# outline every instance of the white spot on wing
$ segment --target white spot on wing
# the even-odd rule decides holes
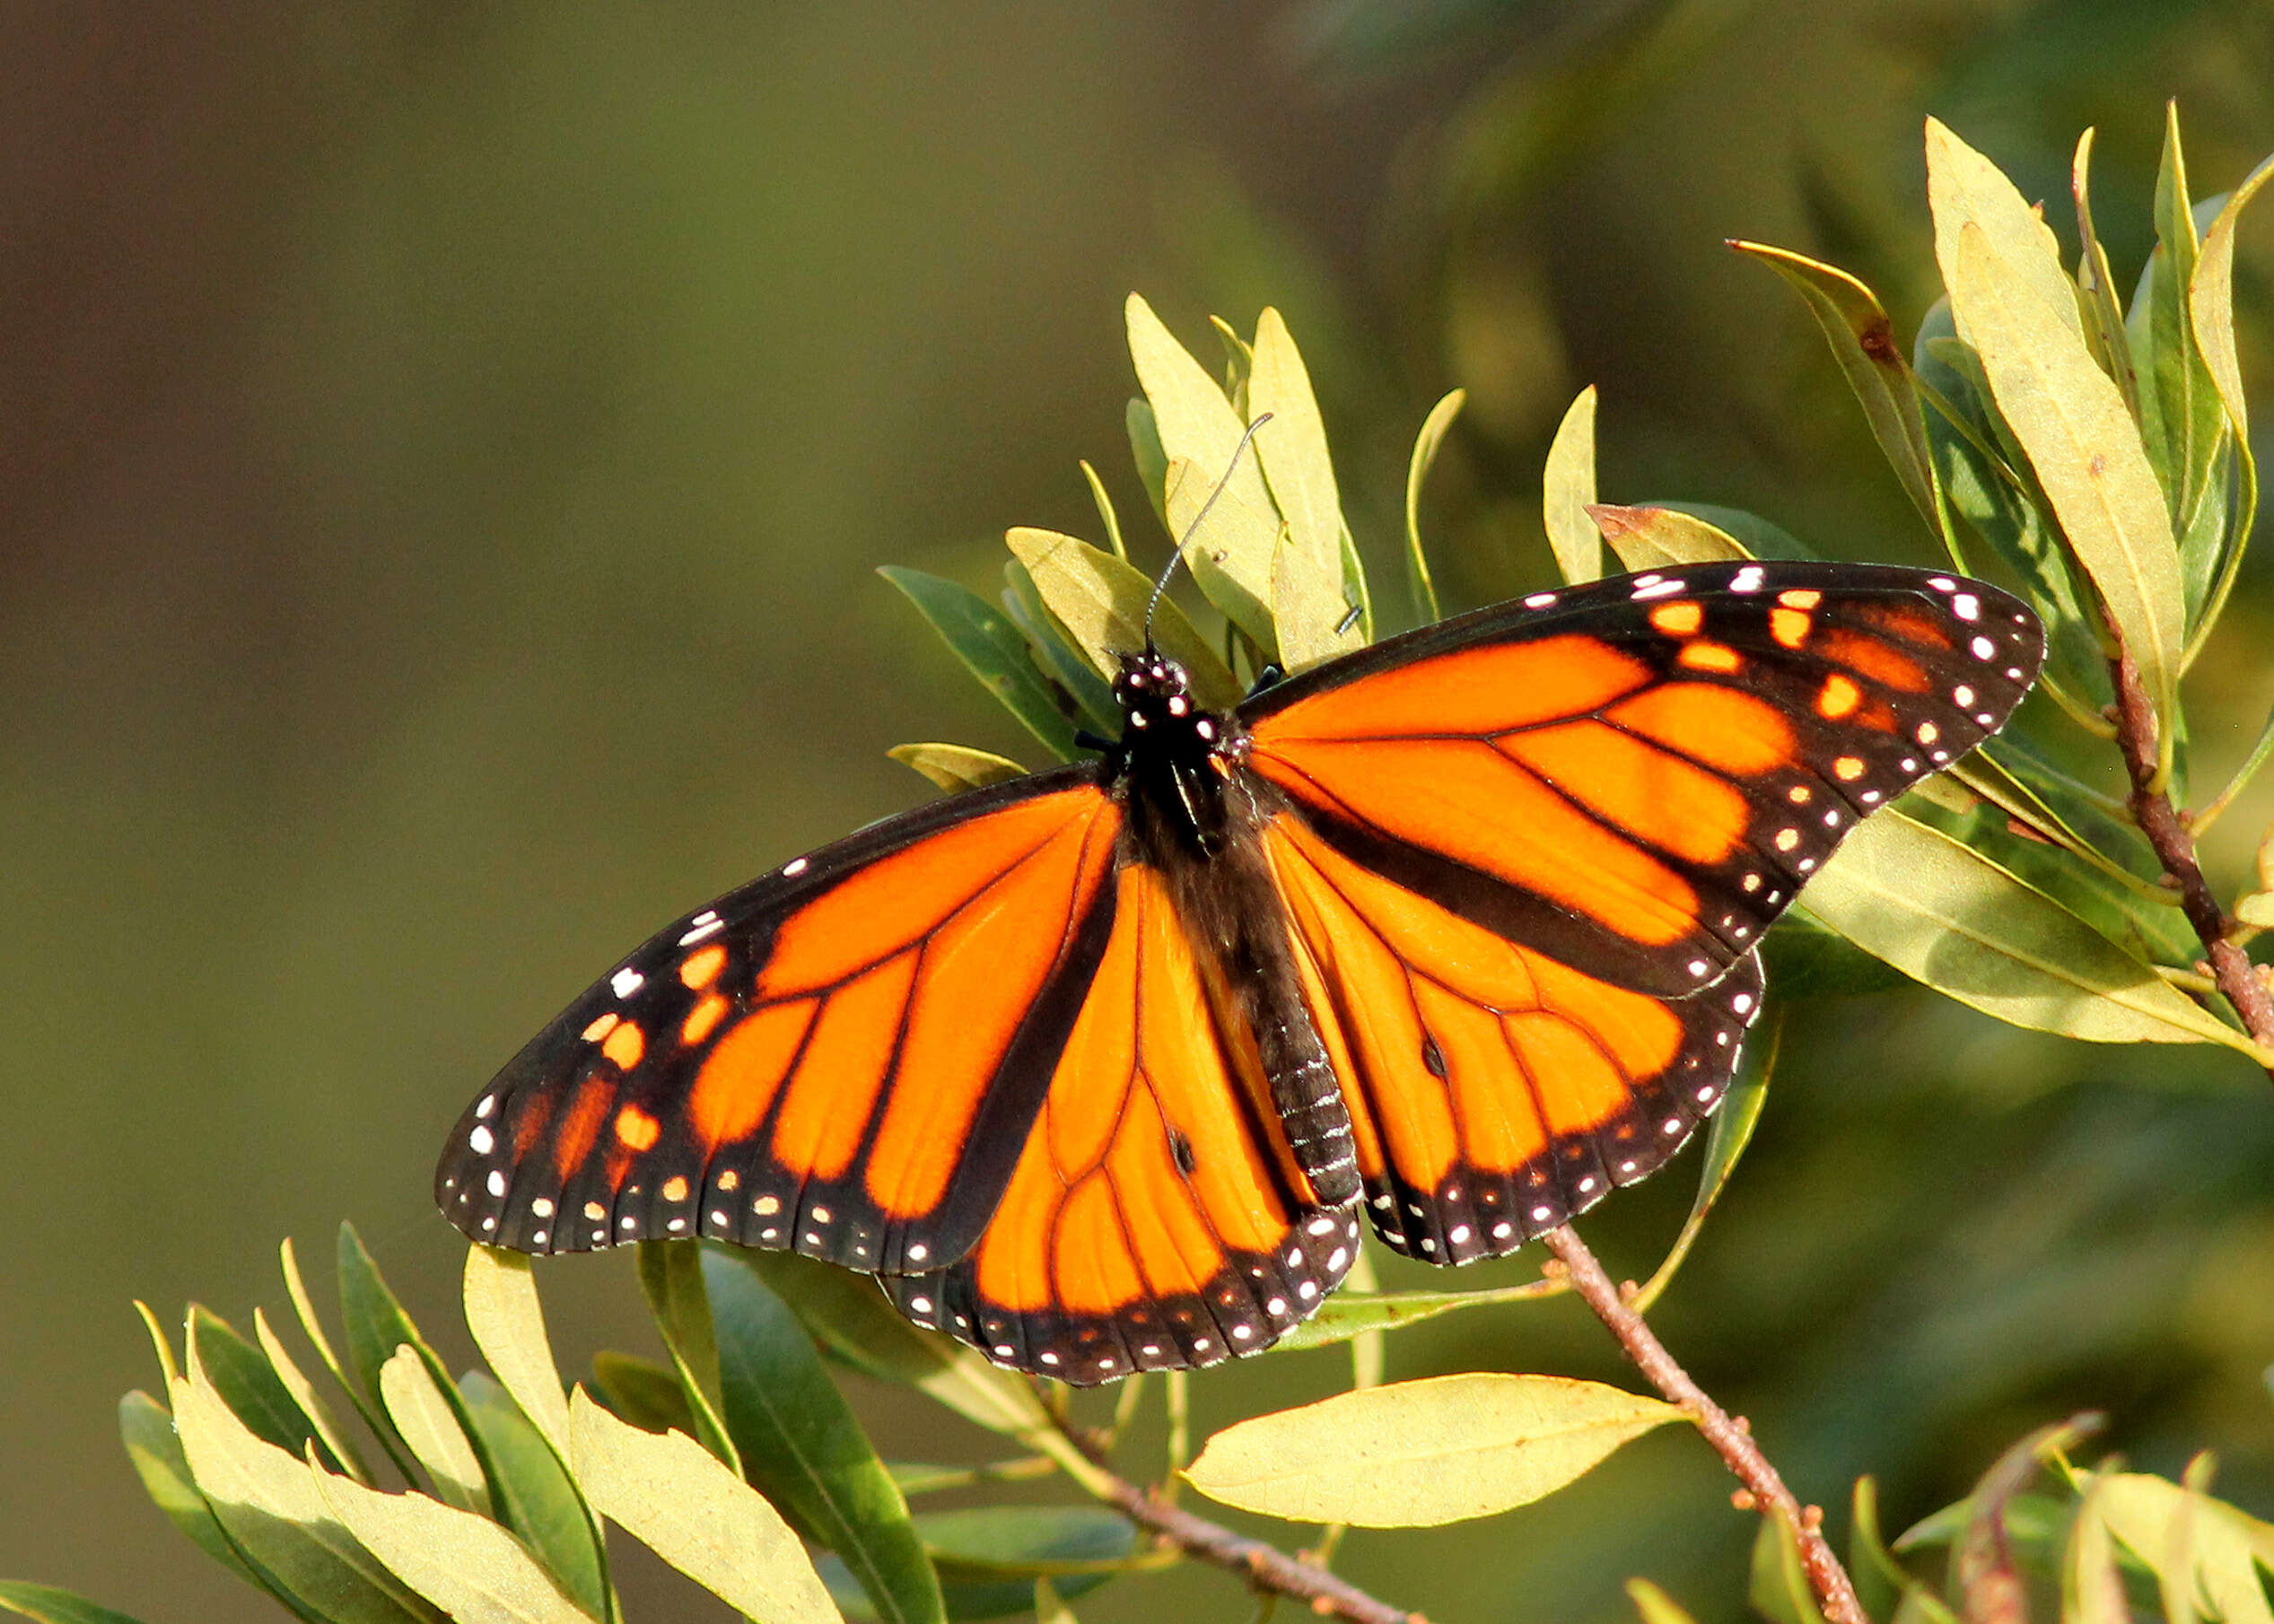
[[[627,966],[617,971],[611,978],[610,984],[615,996],[619,1000],[629,999],[643,983],[644,977],[634,969]]]

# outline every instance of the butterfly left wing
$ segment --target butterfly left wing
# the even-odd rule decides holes
[[[1140,861],[1119,870],[1113,933],[1002,1197],[977,1246],[953,1268],[884,1280],[896,1304],[916,1323],[946,1330],[1006,1365],[1087,1385],[1143,1369],[1199,1366],[1263,1349],[1310,1314],[1345,1275],[1359,1244],[1353,1214],[1307,1206],[1284,1131],[1271,1107],[1252,1042],[1224,1019],[1159,871]]]

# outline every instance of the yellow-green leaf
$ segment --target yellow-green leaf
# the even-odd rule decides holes
[[[2185,631],[2179,563],[2164,494],[2116,386],[2092,359],[2077,328],[2072,298],[2066,322],[1994,254],[1979,229],[1969,224],[1960,235],[1952,297],[1962,328],[1969,326],[1995,401],[2026,452],[2076,556],[2092,577],[2169,731],[2174,713],[2178,670]]]
[[[2065,1624],[2130,1624],[2130,1610],[2104,1513],[2106,1479],[2101,1479],[2086,1491],[2072,1522],[2062,1561],[2062,1619]]]
[[[1562,1377],[1481,1373],[1426,1379],[1346,1393],[1323,1401],[1243,1422],[1214,1436],[1185,1475],[1203,1494],[1238,1508],[1291,1520],[1380,1527],[1431,1525],[1492,1514],[1536,1500],[1581,1476],[1626,1441],[1684,1416],[1675,1406],[1604,1384]]]
[[[0,1608],[13,1611],[40,1624],[141,1624],[135,1617],[103,1606],[68,1590],[16,1581],[0,1581]]]
[[[565,1596],[550,1576],[513,1536],[494,1523],[415,1493],[385,1494],[310,1466],[311,1486],[332,1516],[403,1583],[443,1611],[454,1624],[590,1624],[590,1616]]]
[[[257,1340],[278,1377],[336,1460],[358,1481],[370,1482],[370,1475],[359,1454],[342,1432],[318,1390],[295,1362],[258,1307],[254,1312]]]
[[[1285,1350],[1334,1345],[1368,1333],[1396,1330],[1445,1313],[1561,1295],[1570,1288],[1564,1279],[1544,1278],[1500,1288],[1459,1291],[1418,1291],[1383,1293],[1345,1288],[1330,1296],[1310,1318],[1291,1328],[1276,1345]]]
[[[1341,541],[1344,521],[1324,425],[1305,364],[1279,311],[1267,306],[1259,317],[1247,386],[1247,406],[1250,423],[1270,416],[1253,441],[1270,491],[1287,528],[1274,560],[1272,599],[1281,663],[1290,673],[1361,646],[1343,590]]]
[[[1153,582],[1128,563],[1077,538],[1049,530],[1023,527],[1011,529],[1005,537],[1010,551],[1029,573],[1047,608],[1105,677],[1118,674],[1120,654],[1141,652],[1147,645],[1146,609],[1152,599]],[[1241,698],[1238,682],[1179,607],[1165,595],[1152,608],[1152,644],[1185,668],[1196,696],[1211,710],[1227,710]]]
[[[579,1388],[568,1402],[575,1473],[595,1508],[655,1550],[657,1555],[759,1624],[828,1624],[841,1617],[796,1535],[767,1501],[691,1438],[678,1432],[657,1435],[644,1432],[608,1414]]]
[[[1727,532],[1693,515],[1666,507],[1630,507],[1593,503],[1583,510],[1628,572],[1639,572],[1698,563],[1743,560],[1754,555]]]
[[[464,1312],[470,1332],[489,1368],[558,1455],[566,1458],[568,1408],[551,1351],[529,1261],[524,1254],[477,1245],[469,1246],[463,1282]]]
[[[2203,240],[2191,284],[2191,318],[2201,356],[2239,439],[2247,435],[2247,415],[2234,327],[2232,285],[2235,231],[2242,211],[2274,174],[2274,156],[2261,162],[2228,197]]]
[[[2215,1042],[2261,1058],[2257,1047],[2163,981],[2152,967],[2115,944],[2064,905],[1951,837],[1891,809],[1864,821],[1809,885],[1806,900],[1816,918],[1866,951],[1947,996],[2016,1025],[2096,1042]]]
[[[994,753],[948,743],[927,742],[905,744],[890,747],[887,753],[890,758],[915,771],[942,790],[952,793],[986,786],[1026,775],[1027,770],[1016,762]]]
[[[1417,604],[1426,624],[1433,624],[1441,617],[1441,610],[1429,569],[1420,528],[1419,511],[1421,487],[1454,422],[1465,402],[1465,390],[1455,389],[1439,400],[1429,414],[1417,435],[1409,463],[1405,496],[1405,519],[1408,557]]]
[[[1595,434],[1597,394],[1592,384],[1579,394],[1562,418],[1548,452],[1544,475],[1543,513],[1545,530],[1559,569],[1567,584],[1582,584],[1603,575],[1603,536],[1593,515],[1597,493]]]
[[[437,1496],[447,1505],[487,1517],[491,1513],[482,1468],[467,1436],[416,1349],[405,1345],[386,1361],[380,1369],[380,1392],[391,1420],[435,1486]]]
[[[1798,291],[1819,326],[1897,477],[1929,526],[1939,536],[1943,526],[1918,394],[1887,314],[1874,291],[1849,273],[1797,253],[1755,242],[1735,240],[1729,246],[1765,263]]]
[[[1249,455],[1231,466],[1247,426],[1214,378],[1172,336],[1141,295],[1131,294],[1124,310],[1134,369],[1151,410],[1168,466],[1162,501],[1171,533],[1181,544],[1189,538],[1194,578],[1213,604],[1236,623],[1270,659],[1277,652],[1270,616],[1272,567],[1281,526],[1260,467]],[[1225,486],[1202,529],[1193,532],[1193,521],[1220,482]]]
[[[2274,1567],[2274,1527],[2218,1499],[2149,1474],[2112,1473],[2094,1477],[2092,1501],[2111,1531],[2165,1582],[2165,1594],[2180,1606],[2232,1624],[2274,1624],[2257,1567]]]
[[[1643,1624],[1696,1624],[1692,1616],[1672,1599],[1663,1589],[1645,1579],[1631,1578],[1625,1582],[1624,1590],[1635,1604]]]
[[[2107,255],[2097,236],[2090,201],[2089,161],[2095,131],[2088,127],[2080,136],[2072,159],[2072,188],[2081,243],[2079,283],[2085,303],[2083,328],[2097,361],[2109,371],[2133,416],[2138,417],[2138,388],[2122,311]]]
[[[2081,345],[2082,327],[2072,283],[2062,266],[2057,239],[2035,209],[1996,165],[1931,117],[1925,127],[1929,203],[1935,223],[1936,255],[1945,285],[1954,301],[1960,336],[1979,347],[1980,340],[1968,325],[1972,317],[1958,295],[1960,245],[1965,225],[1980,228],[1992,254],[2011,278],[2028,289]]]

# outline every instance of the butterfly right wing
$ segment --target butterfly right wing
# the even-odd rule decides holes
[[[792,862],[659,934],[576,1002],[511,1061],[459,1120],[436,1173],[436,1201],[472,1240],[537,1253],[581,1251],[642,1239],[698,1235],[798,1252],[869,1272],[930,1269],[968,1250],[993,1213],[1114,925],[1113,867],[1122,814],[1090,767],[1071,766],[935,802]]]

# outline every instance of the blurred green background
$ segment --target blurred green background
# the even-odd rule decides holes
[[[289,1232],[319,1276],[345,1216],[454,1359],[459,1244],[425,1195],[442,1131],[489,1072],[619,952],[676,912],[927,790],[881,752],[908,738],[1027,748],[871,568],[908,562],[993,589],[1009,524],[1096,533],[1078,456],[1141,515],[1123,435],[1122,296],[1141,288],[1203,354],[1205,314],[1283,309],[1317,379],[1354,520],[1395,614],[1396,512],[1411,434],[1445,388],[1472,391],[1427,511],[1448,607],[1544,581],[1536,478],[1549,431],[1578,387],[1601,386],[1604,493],[1751,507],[1835,554],[1923,560],[1927,543],[1796,299],[1719,240],[1752,236],[1833,258],[1876,285],[1906,336],[1935,293],[1919,130],[1931,111],[2007,168],[2072,244],[2066,168],[2079,127],[2099,126],[2095,204],[2121,278],[2140,263],[2165,98],[2181,97],[2197,196],[2226,190],[2274,144],[2274,9],[2262,1],[1345,0],[1223,4],[160,7],[90,1],[0,10],[0,1574],[71,1585],[162,1622],[242,1618],[258,1606],[147,1506],[115,1441],[114,1401],[156,1375],[127,1303],[281,1308],[273,1248]],[[2107,1407],[2115,1445],[2164,1471],[2216,1445],[2232,1496],[2274,1509],[2274,1092],[2235,1055],[2104,1050],[2025,1036],[1920,996],[1797,1005],[1760,1140],[1658,1320],[1669,1342],[1761,1435],[1805,1497],[1841,1504],[1856,1472],[1880,1472],[1894,1528],[1959,1493],[2006,1441],[2078,1405]],[[1666,1430],[1555,1500],[1476,1526],[1351,1538],[1342,1565],[1376,1593],[1444,1620],[1618,1619],[1636,1572],[1712,1620],[1737,1616],[1750,1520],[1698,1441]],[[1439,1321],[1392,1342],[1393,1376],[1482,1366],[1622,1377],[1598,1328],[1567,1303]],[[2207,783],[2240,754],[2274,686],[2274,571],[2259,560],[2190,693]],[[564,1348],[648,1344],[625,1259],[542,1270]],[[1323,1352],[1241,1365],[1194,1384],[1203,1425],[1325,1393],[1347,1366]],[[1587,1226],[1614,1267],[1646,1270],[1689,1202],[1694,1156]],[[1247,1616],[1229,1579],[1198,1572],[1121,1583],[1080,1602],[1085,1620]],[[2246,376],[2269,394],[2274,209],[2245,229],[2240,286]],[[888,1457],[979,1447],[888,1393],[861,1393]],[[2274,808],[2261,791],[2220,827],[2210,857],[2230,894]],[[634,1617],[717,1616],[658,1567],[628,1563]],[[1521,1279],[1529,1257],[1461,1279]]]

